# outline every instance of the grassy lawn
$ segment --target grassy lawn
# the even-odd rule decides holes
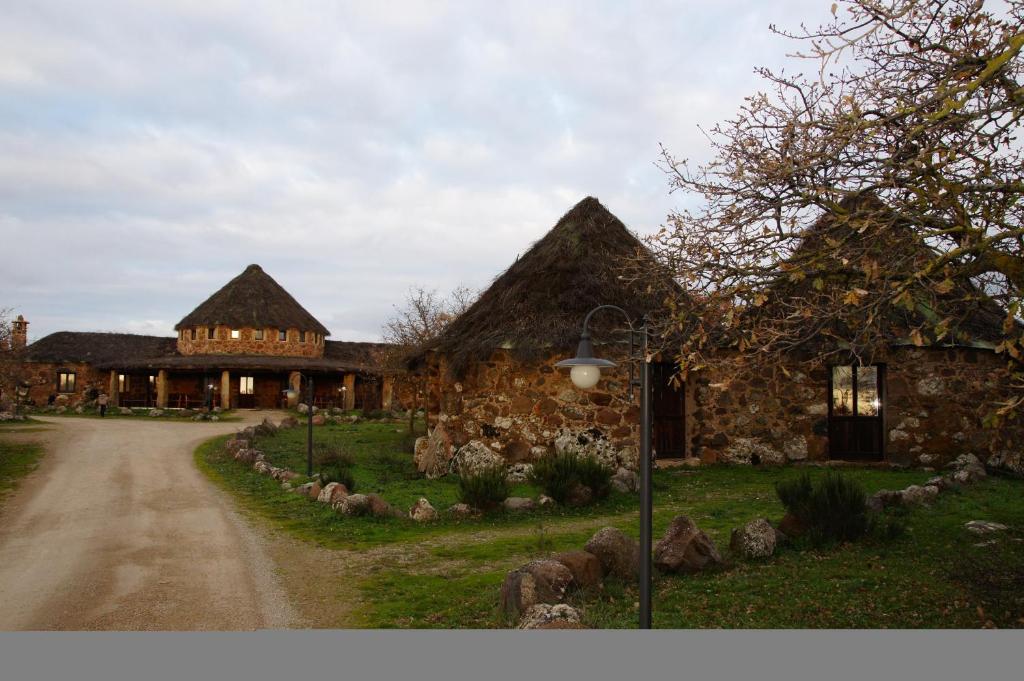
[[[43,452],[42,446],[34,443],[17,443],[7,442],[0,438],[0,501],[16,486],[18,480],[33,470]]]
[[[182,415],[176,410],[163,410],[163,415],[158,417],[149,416],[150,409],[134,409],[132,414],[120,414],[118,407],[109,407],[106,415],[101,417],[96,409],[88,408],[81,413],[76,413],[73,408],[61,413],[50,411],[37,410],[30,413],[36,416],[62,418],[121,419],[147,419],[185,423],[192,423],[192,417],[196,414]],[[244,420],[232,411],[226,411],[217,414],[219,422],[239,422]]]
[[[733,562],[727,548],[731,529],[757,516],[778,520],[783,511],[774,493],[774,483],[801,474],[802,468],[707,467],[656,471],[654,530],[657,539],[674,516],[686,512],[713,538],[729,564],[722,572],[697,576],[655,576],[654,625],[669,628],[855,628],[1022,627],[1024,612],[1024,482],[993,478],[962,490],[944,493],[932,507],[914,509],[901,518],[907,529],[900,537],[818,550],[786,548],[764,562]],[[223,438],[201,446],[195,456],[200,466],[246,506],[294,534],[357,558],[358,567],[349,578],[358,580],[363,599],[352,625],[374,627],[490,628],[511,625],[497,610],[499,588],[505,574],[528,560],[562,550],[580,549],[596,529],[609,524],[638,535],[637,501],[633,495],[614,495],[594,506],[517,515],[495,514],[469,521],[444,520],[422,526],[403,519],[345,518],[322,505],[282,491],[277,483],[224,456],[218,448]],[[355,457],[357,492],[376,492],[397,507],[405,508],[424,495],[441,511],[457,499],[457,484],[448,480],[426,481],[415,476],[401,423],[366,423],[316,428],[315,439],[347,450]],[[581,609],[585,624],[595,627],[634,627],[637,587],[609,581],[600,594],[574,594],[571,601]],[[273,464],[305,471],[305,431],[297,428],[259,442]],[[843,473],[858,480],[868,492],[923,482],[931,473],[850,468]],[[1007,532],[979,537],[964,530],[963,523],[977,518],[1008,524]],[[535,495],[538,491],[522,485],[514,494]]]

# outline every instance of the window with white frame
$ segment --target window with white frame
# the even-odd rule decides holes
[[[250,376],[242,376],[240,379],[240,389],[239,391],[241,395],[250,395],[254,394],[254,377]]]

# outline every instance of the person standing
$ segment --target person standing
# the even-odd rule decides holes
[[[101,392],[97,399],[97,403],[99,407],[100,416],[104,417],[105,415],[109,399],[105,392]]]

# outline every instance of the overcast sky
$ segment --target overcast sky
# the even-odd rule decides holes
[[[769,33],[768,25],[817,24],[829,16],[829,0],[500,2],[284,2],[193,0],[179,2],[0,0],[0,304],[28,318],[32,340],[57,330],[103,330],[173,335],[173,324],[250,263],[259,263],[332,331],[335,340],[373,340],[412,284],[447,291],[459,284],[483,288],[582,198],[594,194],[638,235],[652,234],[686,198],[669,194],[667,178],[656,166],[661,142],[679,157],[706,159],[709,147],[698,128],[729,117],[760,84],[752,72],[756,65],[783,65],[794,45]],[[788,61],[800,71],[812,65]]]

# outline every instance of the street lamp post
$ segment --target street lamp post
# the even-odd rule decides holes
[[[313,473],[313,415],[314,385],[312,377],[299,373],[300,380],[305,379],[307,390],[307,477],[312,477]],[[289,401],[296,396],[296,391],[290,389],[286,391]]]
[[[613,368],[618,366],[612,361],[595,357],[588,326],[591,318],[596,312],[606,309],[616,310],[624,316],[630,329],[630,361],[638,359],[640,363],[639,382],[634,381],[632,364],[630,368],[630,398],[634,386],[639,386],[641,392],[640,399],[640,520],[639,628],[651,629],[652,515],[651,477],[652,473],[651,450],[651,400],[650,367],[648,356],[648,327],[645,319],[641,319],[638,326],[623,309],[613,305],[600,305],[589,312],[584,319],[577,352],[575,358],[559,361],[555,366],[561,368],[569,368],[571,381],[579,388],[588,389],[596,385],[600,379],[601,368]],[[635,355],[634,336],[639,336],[639,356]]]

